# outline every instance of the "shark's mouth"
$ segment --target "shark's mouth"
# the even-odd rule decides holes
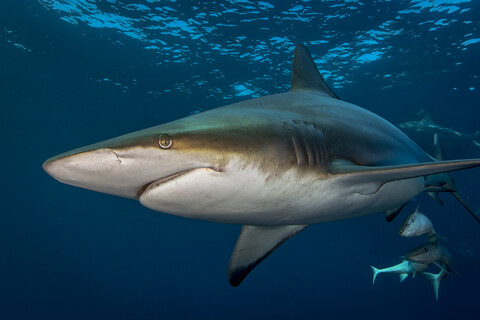
[[[140,197],[144,192],[146,190],[151,186],[153,185],[158,186],[158,185],[166,183],[187,173],[195,169],[190,169],[192,170],[187,170],[178,172],[160,179],[154,180],[142,186],[137,192],[137,197]]]
[[[137,198],[140,198],[145,191],[151,187],[156,187],[163,184],[167,183],[182,176],[191,172],[199,169],[203,169],[212,170],[216,172],[222,172],[222,170],[215,168],[210,167],[206,167],[204,168],[197,168],[181,171],[162,178],[155,180],[152,181],[142,186],[137,192]]]

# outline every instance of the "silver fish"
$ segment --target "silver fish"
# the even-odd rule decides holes
[[[428,268],[429,264],[422,264],[407,260],[403,260],[402,262],[396,265],[389,267],[381,269],[376,268],[371,266],[373,273],[373,285],[375,282],[375,280],[378,274],[385,273],[395,273],[400,275],[400,282],[404,280],[411,274],[413,278],[417,273],[421,273]]]
[[[435,234],[433,225],[430,219],[424,214],[418,211],[420,205],[418,205],[415,211],[410,214],[407,218],[402,226],[399,231],[399,235],[405,237],[410,237],[419,236],[425,234],[430,238],[434,238],[436,234]]]
[[[438,244],[438,240],[434,242],[429,242],[421,245],[411,250],[406,257],[407,260],[412,261],[418,263],[430,265],[430,264],[434,264],[442,268],[441,264],[450,268],[451,264],[451,255],[445,247]]]

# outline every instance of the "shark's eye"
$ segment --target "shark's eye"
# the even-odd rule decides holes
[[[164,149],[167,149],[171,147],[173,143],[173,139],[167,134],[163,134],[159,136],[159,146]]]

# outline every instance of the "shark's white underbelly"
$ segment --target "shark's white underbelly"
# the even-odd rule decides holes
[[[310,224],[341,219],[384,211],[400,206],[421,192],[424,187],[424,178],[417,178],[386,183],[378,191],[373,193],[370,185],[345,185],[338,176],[332,176],[321,180],[318,174],[309,174],[295,168],[274,175],[266,173],[255,167],[240,168],[236,170],[228,170],[221,172],[203,168],[194,170],[167,182],[149,187],[140,197],[140,202],[147,207],[157,211],[192,218],[224,223],[255,225],[275,225]]]

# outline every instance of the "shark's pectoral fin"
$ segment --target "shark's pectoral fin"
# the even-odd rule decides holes
[[[248,274],[252,270],[281,244],[298,233],[305,229],[308,225],[265,226],[254,226],[244,225],[242,229],[229,263],[228,272],[228,281],[233,286],[238,286]]]
[[[382,166],[358,166],[345,161],[335,161],[329,171],[338,175],[338,178],[348,186],[356,185],[360,186],[358,192],[360,194],[368,195],[376,193],[384,184],[388,182],[425,176],[432,175],[440,173],[466,169],[480,166],[480,159],[470,159],[466,160],[429,162],[404,165]]]
[[[291,90],[313,90],[322,92],[334,98],[339,99],[337,95],[331,90],[321,75],[307,48],[303,44],[299,44],[295,47],[292,74],[292,79]]]

